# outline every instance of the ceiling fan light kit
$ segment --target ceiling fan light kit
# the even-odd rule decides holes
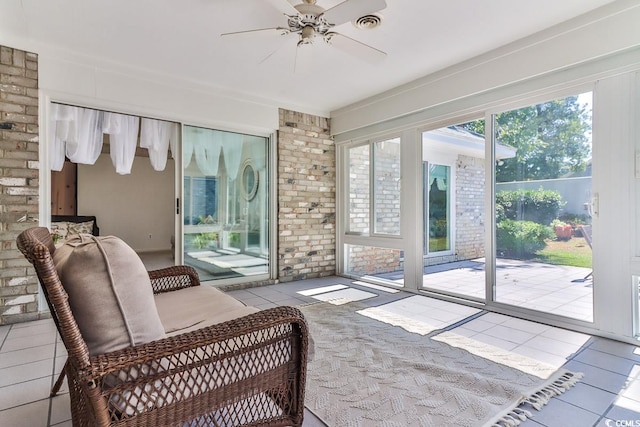
[[[257,34],[266,31],[278,31],[281,35],[295,34],[299,36],[297,46],[313,44],[315,40],[319,39],[328,44],[368,62],[377,62],[386,57],[386,53],[378,49],[334,31],[334,27],[350,21],[359,29],[370,29],[378,27],[381,21],[381,16],[374,13],[386,7],[386,0],[346,0],[327,10],[316,4],[316,0],[304,0],[298,4],[288,4],[291,13],[285,13],[287,20],[287,27],[281,26],[255,30],[248,30],[222,34],[222,36],[230,36],[251,33]]]

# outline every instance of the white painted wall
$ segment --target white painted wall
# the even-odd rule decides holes
[[[54,50],[50,49],[39,52],[39,88],[53,101],[173,121],[225,130],[268,135],[278,127],[278,108],[255,101],[240,100],[232,96],[208,86],[184,81],[170,76],[154,74],[138,69],[84,57],[76,58],[67,52],[63,54]]]
[[[78,215],[96,215],[101,235],[114,235],[120,237],[138,252],[162,250],[170,249],[170,239],[174,232],[175,203],[174,188],[174,159],[168,159],[166,169],[161,172],[154,171],[147,157],[136,157],[130,175],[117,175],[108,154],[102,154],[94,165],[78,165],[77,199],[78,199]]]

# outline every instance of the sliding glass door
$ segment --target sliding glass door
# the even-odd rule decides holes
[[[269,274],[269,209],[268,138],[190,126],[184,126],[183,143],[183,195],[182,206],[184,263],[197,269],[202,280],[234,279],[241,280],[246,276],[254,280]]]
[[[557,99],[500,113],[493,116],[493,147],[508,146],[515,150],[514,156],[495,161],[495,285],[493,298],[497,302],[554,314],[589,322],[593,321],[592,226],[594,208],[591,187],[591,92]]]
[[[420,142],[422,170],[422,199],[421,206],[423,227],[422,240],[422,288],[442,294],[484,301],[485,295],[485,196],[485,136],[475,131],[481,131],[484,121],[449,126],[421,132]]]

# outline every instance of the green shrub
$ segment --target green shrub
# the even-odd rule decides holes
[[[518,190],[508,191],[504,190],[496,193],[496,213],[499,220],[503,214],[505,219],[531,221],[540,224],[549,224],[553,219],[557,218],[560,208],[567,203],[563,201],[559,192],[550,190],[526,190],[520,189]]]
[[[509,219],[505,219],[497,224],[496,230],[497,248],[498,253],[509,257],[524,258],[528,255],[532,255],[537,251],[546,247],[546,240],[554,237],[554,233],[551,227],[540,224],[530,221],[516,221]]]
[[[495,208],[496,212],[496,223],[498,223],[506,219],[507,219],[505,213],[505,209],[503,205],[496,202]]]
[[[430,237],[443,237],[447,236],[449,230],[448,223],[448,219],[432,219],[429,221],[430,229]]]
[[[239,248],[240,246],[240,234],[237,232],[230,232],[228,236],[228,240],[229,246]]]
[[[192,247],[199,249],[204,249],[210,247],[211,243],[216,242],[217,240],[217,233],[199,233],[193,236],[189,242]]]
[[[559,216],[559,220],[571,225],[576,226],[588,224],[590,223],[590,217],[585,214],[573,214],[569,213]]]

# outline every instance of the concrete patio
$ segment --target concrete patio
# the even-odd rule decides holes
[[[525,308],[552,313],[589,322],[593,322],[593,277],[590,269],[577,267],[546,264],[545,263],[498,258],[497,262],[496,275],[496,301]],[[477,300],[485,300],[485,258],[478,259],[462,261],[425,267],[422,286],[426,289]],[[374,276],[400,285],[404,282],[402,271]]]

